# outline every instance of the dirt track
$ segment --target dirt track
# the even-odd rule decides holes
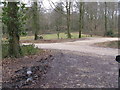
[[[40,87],[47,88],[117,88],[118,86],[118,65],[116,61],[115,62],[115,57],[118,53],[118,49],[107,48],[97,47],[93,46],[94,43],[110,41],[119,40],[116,38],[89,38],[88,40],[84,40],[72,42],[57,43],[43,44],[36,44],[35,43],[36,47],[48,49],[55,49],[56,54],[55,54],[53,62],[51,62],[51,68],[46,75],[44,80],[42,82],[42,86],[41,84]],[[37,87],[40,85],[38,85],[34,86]]]
[[[77,52],[63,51],[57,51],[55,56],[53,62],[51,62],[51,67],[47,74],[46,74],[45,78],[42,82],[42,85],[39,87],[48,88],[117,88],[118,86],[118,73],[117,64],[114,59],[114,57],[110,56],[109,57],[105,56],[90,56],[90,55]],[[37,84],[36,87],[38,86]]]
[[[93,54],[103,55],[116,56],[118,53],[118,49],[106,48],[97,47],[93,46],[93,44],[103,42],[110,41],[114,41],[119,39],[117,38],[87,38],[87,40],[80,40],[72,42],[57,43],[48,43],[44,44],[46,43],[42,44],[38,44],[38,43],[34,45],[37,47],[45,49],[54,49],[58,50],[56,49],[60,50],[64,50],[75,51],[83,53],[87,53],[91,54],[95,55]],[[30,44],[28,43],[27,43],[25,44]]]

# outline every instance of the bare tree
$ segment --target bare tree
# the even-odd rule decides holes
[[[81,38],[82,31],[83,27],[83,25],[84,21],[83,23],[84,17],[84,2],[79,2],[79,38]]]
[[[108,35],[107,34],[107,4],[108,3],[104,2],[105,6],[105,13],[104,11],[105,15],[105,31],[104,36]]]
[[[53,17],[54,15],[54,20],[55,28],[57,32],[58,40],[59,38],[60,35],[59,35],[62,28],[63,16],[63,12],[64,14],[62,3],[60,2],[59,4],[58,2],[54,10],[54,11],[53,15],[54,13]]]
[[[70,18],[71,8],[71,2],[66,0],[66,5],[67,17],[67,34],[68,38],[71,38],[70,27],[70,20],[71,22]]]
[[[38,38],[38,34],[40,27],[40,23],[39,19],[40,21],[39,16],[38,3],[36,2],[34,2],[32,6],[32,12],[33,16],[32,14],[33,22],[33,26],[35,31],[34,35],[35,33],[35,37],[34,40],[37,40]]]

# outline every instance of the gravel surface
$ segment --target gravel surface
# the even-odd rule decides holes
[[[118,86],[118,66],[114,59],[116,59],[112,56],[107,57],[109,56],[91,55],[93,56],[83,53],[76,52],[64,51],[56,51],[56,54],[52,63],[51,62],[51,67],[47,74],[46,74],[45,78],[42,82],[42,85],[39,87],[48,88],[117,88]]]
[[[67,51],[52,50],[50,54],[54,54],[52,58],[54,58],[49,63],[50,68],[48,68],[47,72],[41,77],[37,80],[31,85],[26,86],[25,88],[117,88],[118,86],[118,67],[117,63],[114,59],[116,58],[112,56],[104,56],[92,54],[88,54],[84,53]],[[17,71],[17,72],[21,70],[21,68],[26,67],[37,66],[40,64],[41,58],[43,57],[39,56],[36,56],[32,57],[27,57],[16,60],[15,61],[15,62],[9,60],[10,62],[4,60],[3,65],[3,81],[8,83],[11,78],[12,77],[16,76],[15,72]],[[9,87],[9,89],[11,85],[7,84],[5,84],[5,87]],[[33,74],[38,76],[42,73],[37,73],[39,74]],[[44,54],[42,55],[46,57],[46,54]],[[14,83],[11,84],[17,84],[17,83],[12,82]],[[50,59],[49,57],[48,61]],[[44,60],[43,58],[42,60]],[[39,72],[38,70],[37,72]],[[18,86],[19,84],[18,82]]]
[[[56,43],[51,43],[47,44],[49,43],[40,44],[36,43],[38,44],[35,44],[35,46],[40,48],[47,49],[52,49],[63,50],[76,51],[84,53],[94,54],[103,55],[115,56],[118,55],[118,49],[107,48],[99,47],[94,46],[93,44],[97,43],[111,41],[115,41],[119,39],[117,38],[89,38],[91,37],[87,38],[86,40],[80,40],[72,42],[68,42]],[[27,44],[31,44],[29,43],[23,43],[27,45]]]
[[[47,74],[45,80],[43,80],[43,85],[42,83],[41,87],[46,88],[117,88],[118,86],[118,65],[116,61],[115,60],[115,56],[118,55],[118,49],[107,48],[97,47],[93,45],[96,43],[111,41],[115,41],[119,39],[117,38],[89,38],[85,40],[80,40],[72,42],[57,43],[41,44],[36,44],[35,43],[36,47],[48,49],[53,49],[57,50],[55,58],[56,57],[52,63],[51,64],[52,67]],[[58,54],[58,50],[63,50],[61,51]],[[28,44],[30,43],[25,43]],[[66,50],[68,51],[65,51]]]

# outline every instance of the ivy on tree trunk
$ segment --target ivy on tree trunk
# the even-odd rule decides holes
[[[19,26],[17,22],[18,22],[18,15],[17,17],[18,13],[17,15],[18,11],[17,2],[8,2],[8,10],[9,8],[8,13],[9,21],[7,25],[8,32],[9,36],[9,55],[15,57],[19,57],[21,53],[21,50],[19,42],[20,37],[19,34]]]
[[[25,8],[25,4],[20,4],[22,5],[21,7],[17,5],[20,3],[16,2],[5,2],[2,4],[4,4],[2,16],[2,24],[3,22],[5,26],[6,24],[7,29],[8,37],[9,35],[8,40],[9,44],[7,45],[9,46],[8,51],[10,57],[16,57],[16,58],[21,56],[22,54],[19,41],[20,40],[20,36],[22,32],[23,28],[22,28],[24,21],[26,18],[22,16],[24,15],[20,13],[23,13],[19,11],[22,10]]]

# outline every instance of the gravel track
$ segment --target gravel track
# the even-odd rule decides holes
[[[42,83],[41,87],[46,88],[117,88],[118,86],[118,65],[116,61],[115,63],[114,57],[110,56],[101,56],[96,55],[92,56],[84,53],[75,52],[67,51],[56,51],[55,50],[56,54],[54,58],[53,62],[51,62],[51,67],[47,74],[46,74],[45,78],[42,82]]]
[[[106,48],[93,46],[93,44],[97,43],[111,41],[115,41],[119,39],[117,38],[87,38],[86,40],[82,40],[71,42],[54,43],[50,43],[38,44],[39,43],[35,44],[36,47],[45,49],[49,49],[64,50],[75,51],[80,52],[92,54],[104,55],[115,56],[118,54],[118,49]],[[24,43],[26,45],[31,43]]]
[[[117,38],[88,38],[88,40],[84,40],[72,42],[57,43],[41,44],[35,44],[36,47],[46,49],[55,49],[52,51],[56,52],[53,62],[51,62],[51,67],[47,74],[46,75],[42,85],[39,87],[48,88],[117,88],[118,86],[118,65],[116,61],[115,62],[115,57],[118,53],[118,49],[107,48],[97,47],[93,46],[93,44],[103,42],[110,41],[114,41],[119,39]],[[28,42],[26,45],[29,44]]]

